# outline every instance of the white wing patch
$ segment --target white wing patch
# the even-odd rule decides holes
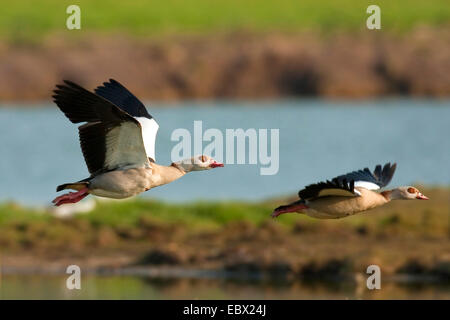
[[[109,131],[106,136],[106,153],[104,166],[109,169],[113,169],[123,167],[143,167],[148,165],[148,159],[146,155],[143,141],[140,128],[138,124],[131,122],[123,122],[123,123]]]
[[[151,158],[156,161],[155,154],[155,147],[156,137],[159,126],[153,118],[149,119],[145,117],[134,117],[141,124],[142,130],[142,137],[147,157]]]
[[[376,184],[371,182],[363,181],[355,181],[354,186],[355,187],[359,187],[364,188],[370,190],[377,190],[381,188]]]

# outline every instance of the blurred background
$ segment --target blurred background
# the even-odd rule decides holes
[[[447,1],[375,1],[346,0],[332,1],[182,0],[116,2],[109,0],[92,1],[24,0],[1,6],[0,26],[0,299],[20,298],[157,299],[199,298],[288,299],[450,299],[450,7]],[[280,129],[280,170],[275,176],[261,176],[258,165],[229,165],[221,169],[191,175],[127,201],[111,201],[89,198],[74,206],[50,207],[58,184],[88,177],[75,128],[51,101],[52,89],[65,78],[92,89],[111,78],[118,80],[143,101],[160,125],[156,147],[157,163],[170,164],[171,132],[179,127],[192,131],[194,120],[203,120],[203,128]],[[271,209],[296,197],[297,191],[306,185],[350,171],[395,161],[399,165],[391,186],[415,184],[431,201],[398,202],[360,215],[334,221],[321,221],[294,214],[271,220]],[[66,290],[64,269],[73,263],[82,267],[82,290]],[[366,288],[366,268],[375,263],[382,269],[382,290],[371,291]],[[66,29],[66,8],[74,3],[81,8],[81,30]],[[373,3],[381,8],[381,30],[368,30],[366,8]]]

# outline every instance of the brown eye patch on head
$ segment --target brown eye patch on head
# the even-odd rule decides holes
[[[408,193],[416,193],[417,190],[415,188],[411,187],[410,187],[407,189]]]
[[[202,162],[206,162],[207,160],[206,156],[204,155],[202,155],[200,159]]]

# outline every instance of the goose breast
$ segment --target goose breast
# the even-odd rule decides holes
[[[117,170],[108,172],[95,176],[90,182],[90,193],[102,197],[108,197],[117,199],[121,199],[131,197],[143,192],[151,188],[151,178],[152,172],[150,168],[130,168],[132,169]]]

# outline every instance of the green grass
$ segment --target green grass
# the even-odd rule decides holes
[[[101,0],[93,1],[40,0],[42,1],[20,0],[3,5],[0,11],[0,35],[9,39],[35,39],[56,32],[69,32],[64,25],[68,15],[64,12],[69,4],[77,4],[81,7],[82,23],[82,31],[70,31],[71,35],[89,32],[126,33],[143,36],[153,35],[223,32],[239,30],[262,31],[285,31],[292,32],[308,29],[329,32],[337,29],[360,30],[365,29],[366,9],[369,4],[378,4],[381,8],[382,30],[408,30],[418,25],[430,25],[437,26],[448,23],[450,19],[450,7],[447,0],[385,0],[375,1],[349,0],[270,0],[266,1],[258,0],[182,0],[148,1],[144,0],[124,1]]]
[[[73,220],[85,221],[96,227],[104,226],[109,227],[138,227],[142,223],[180,224],[194,228],[215,228],[234,221],[244,221],[257,225],[270,218],[271,210],[273,206],[265,204],[255,204],[242,202],[200,202],[184,204],[170,204],[162,202],[139,199],[124,201],[98,202],[96,208],[88,214],[79,214]],[[0,228],[6,226],[39,223],[51,223],[59,219],[53,217],[44,211],[29,209],[13,204],[1,204],[0,209]],[[291,224],[293,219],[283,219],[283,223]]]
[[[233,202],[202,202],[173,204],[152,200],[137,198],[132,200],[120,201],[99,201],[94,210],[86,214],[79,214],[65,221],[88,223],[95,228],[103,226],[114,228],[119,227],[139,227],[144,223],[172,224],[183,225],[189,228],[214,228],[223,226],[236,221],[243,221],[255,225],[259,225],[270,219],[270,214],[273,208],[287,201],[286,200],[263,203]],[[288,226],[292,226],[299,222],[308,225],[334,225],[338,224],[344,227],[357,227],[363,225],[373,228],[386,229],[393,226],[411,230],[416,230],[445,234],[450,227],[449,204],[450,194],[447,188],[439,188],[433,189],[427,188],[423,190],[432,200],[428,201],[395,201],[387,205],[353,217],[336,220],[320,220],[294,214],[284,215],[276,220],[279,223]],[[20,229],[35,223],[51,224],[62,220],[51,215],[48,211],[23,207],[13,203],[0,204],[0,230],[13,226]]]
[[[92,212],[64,219],[55,217],[45,210],[26,208],[13,203],[0,203],[0,249],[32,248],[59,249],[71,246],[76,249],[81,248],[139,242],[147,242],[154,234],[172,232],[179,230],[186,234],[196,234],[200,232],[217,232],[234,230],[236,225],[238,232],[244,225],[254,229],[272,224],[270,214],[273,208],[287,201],[277,201],[262,203],[230,202],[201,202],[182,204],[172,204],[138,198],[126,201],[100,201]],[[325,220],[313,219],[303,215],[290,214],[284,215],[275,220],[275,224],[288,232],[299,230],[308,231],[316,235],[329,236],[337,232],[341,233],[352,234],[356,231],[385,237],[390,236],[446,238],[450,235],[450,225],[449,206],[450,194],[448,188],[420,189],[430,197],[431,201],[395,201],[387,205],[365,213],[338,220]]]
[[[156,230],[169,230],[173,227],[180,228],[189,233],[204,230],[214,231],[233,222],[246,223],[257,226],[270,219],[270,213],[273,206],[261,204],[240,203],[202,202],[187,204],[169,204],[161,202],[138,199],[127,201],[98,202],[96,208],[87,214],[80,214],[72,218],[62,219],[50,215],[48,211],[27,208],[11,203],[0,204],[0,248],[26,248],[35,247],[59,249],[67,246],[84,247],[98,244],[100,238],[110,236],[127,241],[141,241]],[[295,217],[289,217],[281,222],[282,225],[291,224]]]

